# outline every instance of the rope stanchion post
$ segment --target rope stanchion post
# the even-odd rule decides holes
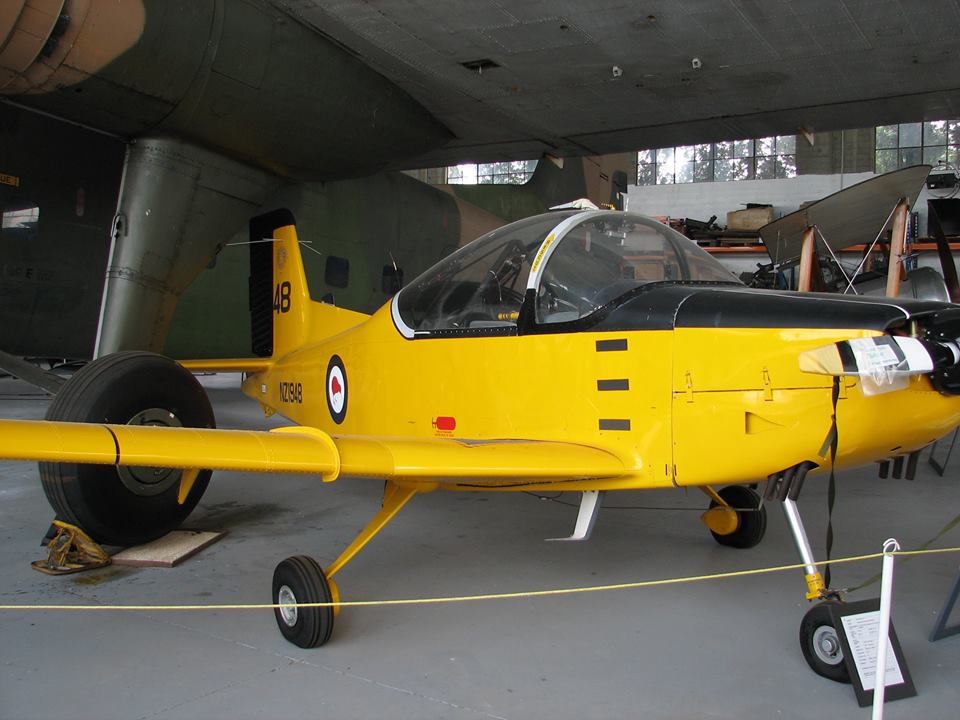
[[[886,686],[886,678],[887,650],[891,610],[893,577],[894,571],[894,553],[900,550],[899,542],[891,538],[884,543],[883,550],[882,572],[876,662],[872,716],[872,720],[882,720]]]

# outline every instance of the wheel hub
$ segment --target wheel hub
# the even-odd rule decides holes
[[[118,466],[117,471],[121,481],[128,490],[138,496],[155,496],[163,493],[180,480],[181,470],[166,468],[135,466]],[[150,408],[137,413],[128,421],[128,425],[171,427],[182,427],[182,424],[175,414],[165,409],[159,408]]]
[[[839,665],[843,660],[843,652],[835,629],[828,626],[821,626],[814,631],[812,646],[818,658],[825,663],[831,665]]]
[[[296,624],[298,617],[298,609],[296,606],[297,601],[295,596],[290,587],[286,585],[282,585],[279,589],[278,593],[277,604],[281,606],[279,609],[282,620],[288,627],[292,627]]]

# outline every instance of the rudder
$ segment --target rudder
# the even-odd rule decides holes
[[[255,356],[277,358],[304,344],[307,338],[311,302],[292,211],[286,209],[278,209],[251,219],[249,224],[250,258],[249,296],[252,350]]]

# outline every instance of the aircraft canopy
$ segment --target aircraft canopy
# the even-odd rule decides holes
[[[514,334],[521,320],[521,313],[532,313],[535,324],[576,322],[638,287],[652,283],[737,282],[731,273],[692,241],[659,222],[638,214],[613,211],[583,211],[573,210],[536,216],[504,226],[466,245],[422,274],[394,298],[392,309],[396,325],[406,337],[420,336]]]

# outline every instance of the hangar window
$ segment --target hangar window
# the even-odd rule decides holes
[[[538,160],[524,160],[487,163],[469,163],[446,167],[416,170],[406,173],[424,182],[430,184],[460,184],[465,185],[488,184],[524,184],[532,177],[538,164]]]
[[[752,139],[744,139],[639,151],[638,156],[638,185],[654,185],[756,179],[790,178],[796,176],[796,135],[786,135]]]
[[[325,281],[327,285],[340,288],[346,288],[349,281],[349,260],[340,257],[329,255],[326,260],[325,271]]]
[[[960,161],[960,120],[955,119],[879,126],[875,128],[875,169],[878,174],[922,163],[933,165],[946,164],[956,167]]]
[[[40,211],[38,206],[27,203],[11,207],[4,208],[2,212],[2,219],[0,219],[0,235],[5,239],[16,240],[36,240]]]
[[[755,179],[763,179],[787,178],[796,176],[796,135],[774,136],[755,140]]]
[[[446,182],[452,184],[524,184],[531,178],[536,168],[538,160],[514,161],[472,164],[464,164],[447,168],[447,175]]]

